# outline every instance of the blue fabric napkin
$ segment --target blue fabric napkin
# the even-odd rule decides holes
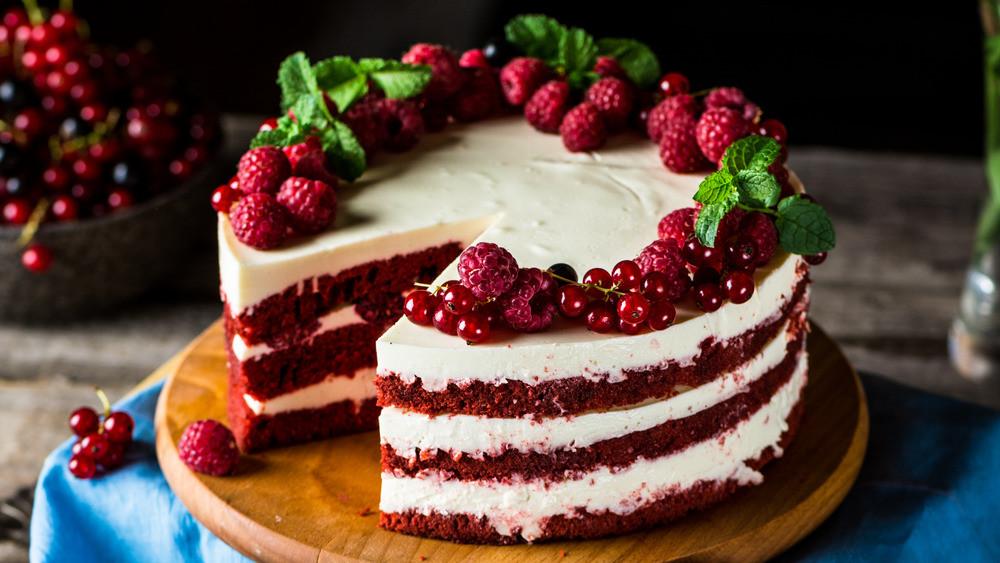
[[[1000,561],[1000,412],[918,391],[872,375],[862,375],[872,419],[868,450],[859,478],[841,506],[811,535],[779,557],[779,561],[936,561]],[[108,475],[90,480],[77,480],[67,470],[72,438],[51,454],[42,468],[32,515],[30,557],[33,562],[58,561],[247,561],[244,557],[217,538],[191,516],[166,483],[155,458],[153,416],[161,383],[124,399],[114,408],[131,413],[136,422],[135,441],[127,453],[125,465]]]

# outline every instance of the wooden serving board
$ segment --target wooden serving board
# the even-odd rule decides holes
[[[653,530],[600,540],[555,542],[501,547],[464,545],[388,532],[377,527],[380,484],[379,443],[377,431],[243,456],[236,476],[213,477],[190,472],[178,458],[176,445],[185,426],[206,417],[225,421],[226,375],[221,322],[216,322],[179,356],[160,396],[156,416],[156,446],[159,462],[170,486],[194,516],[220,538],[251,559],[266,561],[502,561],[506,563],[556,558],[561,561],[671,561],[679,559],[761,561],[781,553],[818,526],[844,498],[860,470],[868,438],[868,411],[859,378],[835,343],[815,325],[809,339],[810,382],[806,388],[806,412],[798,436],[783,456],[764,467],[764,484],[747,489],[717,507]]]

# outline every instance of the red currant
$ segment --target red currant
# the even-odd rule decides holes
[[[447,288],[442,296],[442,302],[449,312],[455,315],[462,315],[472,311],[476,302],[475,296],[469,288],[460,284],[456,284]]]
[[[107,204],[111,211],[118,211],[132,207],[134,204],[134,196],[129,190],[122,188],[115,188],[108,193]]]
[[[106,453],[111,444],[106,435],[98,432],[93,432],[81,438],[81,451],[83,455],[87,455],[95,459],[99,458]]]
[[[73,455],[68,463],[68,468],[71,474],[80,479],[88,479],[94,476],[96,472],[97,466],[93,457],[83,454]]]
[[[33,208],[28,200],[21,198],[12,198],[5,203],[3,209],[3,219],[9,223],[16,224],[24,224],[28,222]]]
[[[617,324],[617,317],[614,306],[610,302],[604,301],[591,301],[584,309],[583,314],[585,317],[588,329],[594,332],[601,333],[610,332]]]
[[[53,258],[51,250],[47,246],[36,242],[29,245],[22,254],[21,258],[23,266],[28,270],[35,273],[42,273],[48,270],[51,265]]]
[[[116,468],[122,464],[124,457],[125,444],[113,442],[110,442],[107,451],[95,460],[105,469],[108,470]]]
[[[616,264],[611,273],[612,281],[615,287],[624,291],[629,291],[639,286],[642,278],[642,271],[638,264],[631,260],[623,260]]]
[[[606,270],[602,268],[592,268],[585,273],[582,279],[582,284],[591,285],[606,289],[611,289],[613,282],[611,274]],[[603,291],[592,288],[587,290],[587,294],[591,297],[597,299],[602,299],[605,294]]]
[[[451,313],[442,302],[435,310],[432,317],[432,322],[433,326],[443,333],[453,335],[457,335],[457,324],[459,316]]]
[[[80,407],[73,411],[69,418],[69,425],[74,434],[81,438],[97,431],[100,423],[99,416],[96,411],[89,407]]]
[[[670,72],[663,76],[660,80],[658,85],[660,92],[664,97],[668,97],[680,94],[686,94],[690,92],[690,83],[686,76],[680,73],[674,72]]]
[[[241,198],[242,194],[238,189],[234,189],[228,184],[221,184],[213,192],[211,198],[211,205],[215,211],[223,213],[228,213],[233,204]]]
[[[75,199],[67,195],[59,195],[53,199],[50,210],[54,219],[61,222],[75,220],[78,216],[78,206]]]
[[[746,302],[750,299],[754,292],[755,287],[753,279],[747,272],[740,270],[735,270],[730,272],[723,280],[722,287],[729,301],[736,304],[741,304]]]
[[[731,237],[727,242],[725,249],[725,261],[727,265],[737,268],[744,268],[756,262],[758,255],[758,245],[755,239],[750,235],[746,233],[740,233]]]
[[[770,137],[774,139],[783,145],[787,143],[787,130],[784,124],[779,120],[772,118],[761,120],[759,127],[759,134],[763,136]]]
[[[103,432],[112,443],[127,444],[131,442],[134,428],[134,420],[129,414],[123,411],[118,411],[108,414],[103,423]]]
[[[647,319],[647,325],[652,329],[657,331],[664,330],[672,325],[676,318],[676,310],[673,304],[666,300],[659,300],[650,304],[650,310]]]
[[[628,322],[621,318],[619,318],[617,327],[620,332],[627,335],[635,335],[641,332],[643,328],[644,324],[642,323],[632,323]]]
[[[560,312],[565,316],[569,318],[575,318],[580,316],[588,303],[589,299],[586,292],[582,286],[573,284],[566,284],[559,288],[558,293],[558,304]]]
[[[723,303],[724,299],[724,295],[722,290],[718,285],[710,283],[705,283],[695,287],[694,297],[696,305],[698,308],[706,312],[713,312],[719,309]]]
[[[817,254],[804,256],[804,260],[811,265],[820,265],[826,260],[827,256],[827,252],[822,252]]]
[[[647,298],[638,293],[627,293],[620,298],[617,304],[617,311],[619,318],[626,322],[634,324],[639,324],[645,322],[648,316],[649,310],[649,302]]]
[[[654,270],[643,276],[641,283],[641,289],[642,293],[651,303],[665,298],[670,291],[670,281],[665,273]]]
[[[721,279],[720,271],[713,267],[705,266],[706,267],[701,267],[693,274],[692,285],[696,287],[705,284],[718,284]]]
[[[426,290],[415,290],[407,295],[404,301],[404,313],[409,320],[415,324],[423,326],[432,325],[434,313],[440,302],[440,298]]]
[[[483,341],[489,336],[490,328],[490,324],[488,318],[483,314],[477,311],[471,311],[460,316],[457,321],[456,331],[458,336],[470,343],[478,343]]]

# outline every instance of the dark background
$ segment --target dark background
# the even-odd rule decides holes
[[[568,25],[582,27],[596,37],[632,37],[648,43],[659,56],[664,72],[674,70],[687,74],[695,90],[716,86],[738,86],[770,116],[786,122],[791,144],[826,145],[866,150],[980,155],[982,143],[982,36],[977,3],[968,0],[919,5],[898,0],[867,2],[851,0],[836,3],[676,2],[628,2],[572,3],[425,0],[420,2],[373,0],[363,2],[285,1],[232,2],[198,1],[76,0],[76,11],[89,21],[94,39],[127,46],[144,37],[153,41],[158,59],[226,111],[271,114],[278,112],[278,90],[274,82],[279,61],[295,50],[304,50],[313,61],[336,55],[398,58],[415,41],[442,43],[459,51],[482,44],[489,36],[498,34],[509,17],[521,13],[545,13]]]

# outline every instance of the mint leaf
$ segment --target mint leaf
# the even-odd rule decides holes
[[[825,211],[818,205],[797,195],[784,198],[778,204],[777,210],[778,214],[775,224],[778,231],[780,245],[788,252],[803,255],[811,255],[831,250],[836,245],[836,238],[832,221]]]
[[[662,75],[661,68],[654,52],[645,44],[632,39],[616,38],[606,38],[597,40],[598,54],[613,57],[623,68],[635,84],[640,88],[646,88],[658,82]]]
[[[311,95],[318,91],[316,76],[308,59],[304,53],[296,52],[288,57],[280,64],[278,75],[278,83],[281,89],[281,107],[284,113],[291,109],[301,97]]]
[[[551,66],[556,66],[558,63],[562,38],[568,31],[564,26],[554,19],[543,15],[535,14],[517,16],[509,21],[505,28],[505,34],[507,41],[516,47],[527,56],[541,59]]]
[[[335,169],[336,175],[344,180],[353,181],[362,175],[367,165],[365,152],[349,127],[340,121],[333,121],[331,126],[322,130],[320,136],[321,143]]]
[[[326,93],[336,106],[339,113],[345,113],[351,106],[355,102],[364,96],[369,91],[367,78],[364,74],[360,74],[331,88],[325,90]]]
[[[370,59],[362,59],[359,63],[370,79],[380,87],[388,98],[401,99],[409,98],[422,92],[431,79],[432,73],[431,68],[425,65],[414,65],[392,60]]]
[[[336,88],[342,84],[350,81],[363,73],[359,64],[348,57],[344,56],[337,56],[317,62],[313,68],[317,81],[318,89],[326,91]]]
[[[781,146],[777,141],[769,137],[755,135],[751,135],[734,141],[727,149],[723,158],[723,168],[727,170],[734,176],[741,170],[750,170],[758,172],[766,172],[770,166],[780,154]]]
[[[781,193],[781,187],[773,175],[768,173],[750,170],[740,170],[733,179],[733,183],[739,196],[739,203],[747,207],[756,208],[768,208],[778,203]]]
[[[561,37],[559,45],[559,64],[568,74],[575,71],[585,72],[593,69],[598,51],[596,43],[593,37],[583,30],[578,28],[571,28]]]
[[[300,143],[305,141],[305,134],[300,125],[286,115],[279,118],[277,127],[270,130],[261,131],[252,139],[250,148],[256,148],[262,146],[287,146]]]
[[[719,225],[725,215],[735,204],[731,199],[717,204],[704,205],[698,213],[698,217],[695,226],[695,234],[703,245],[710,247],[715,247],[715,241]]]
[[[708,176],[699,184],[699,188],[694,197],[695,200],[706,205],[718,204],[730,199],[734,193],[733,178],[726,170],[722,169]]]

